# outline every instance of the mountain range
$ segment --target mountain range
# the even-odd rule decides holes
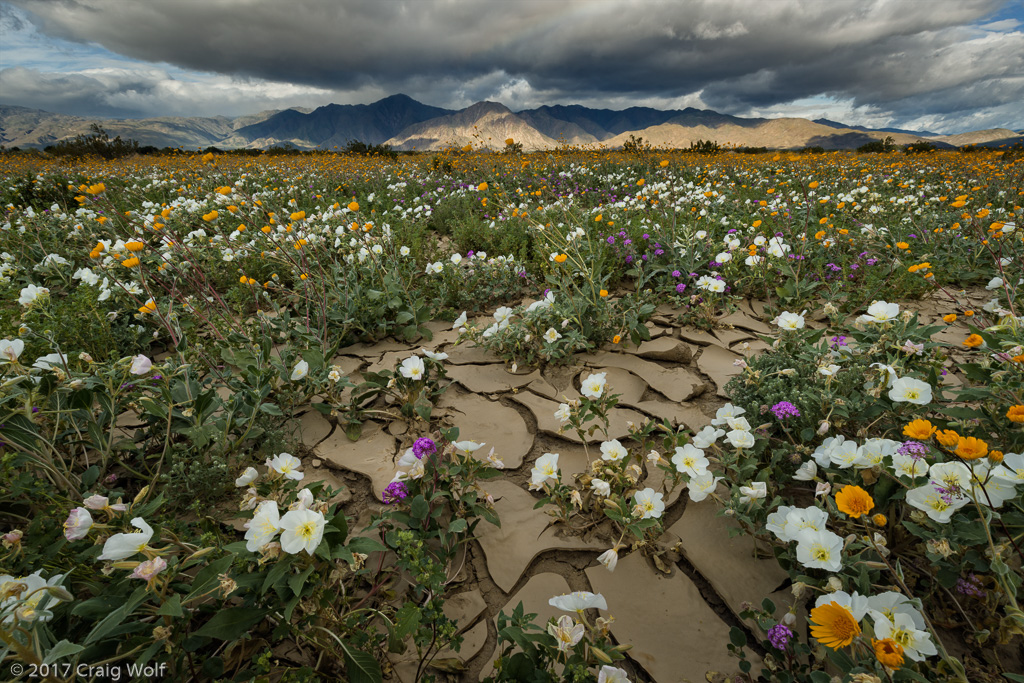
[[[699,140],[710,140],[723,145],[790,149],[817,146],[827,149],[847,149],[890,136],[899,145],[925,140],[943,149],[971,144],[998,145],[1023,141],[1022,132],[1001,128],[949,135],[892,128],[872,129],[823,119],[783,118],[743,118],[701,109],[665,110],[634,106],[624,110],[594,109],[578,105],[545,106],[516,112],[497,102],[480,102],[458,111],[429,106],[400,93],[367,105],[326,105],[315,109],[293,108],[237,117],[165,117],[138,119],[90,119],[0,104],[0,146],[43,148],[60,140],[89,133],[91,124],[99,123],[109,135],[137,140],[141,145],[198,149],[207,147],[264,149],[283,145],[303,149],[342,149],[353,139],[371,145],[386,144],[397,150],[433,150],[470,145],[500,150],[509,137],[530,151],[554,148],[562,144],[616,149],[635,136],[657,147],[684,148]]]

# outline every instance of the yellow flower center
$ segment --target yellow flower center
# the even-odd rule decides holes
[[[315,531],[315,526],[314,522],[310,521],[299,525],[296,529],[296,535],[307,541],[313,538]]]
[[[891,639],[903,647],[912,646],[914,641],[913,636],[907,631],[903,629],[894,629],[890,635],[890,639]]]

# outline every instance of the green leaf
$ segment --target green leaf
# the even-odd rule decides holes
[[[350,683],[382,683],[382,674],[380,666],[374,657],[370,654],[354,648],[345,641],[339,640],[345,656],[346,670]]]
[[[220,640],[228,641],[237,639],[256,623],[262,620],[269,611],[257,608],[238,607],[224,610],[217,613],[205,624],[195,632],[196,635],[209,637]]]
[[[353,538],[346,546],[352,553],[356,552],[369,555],[374,552],[386,551],[387,547],[375,539],[358,536]]]
[[[260,411],[270,415],[279,416],[283,416],[283,412],[281,410],[276,404],[270,403],[262,403],[258,406]]]
[[[357,422],[351,422],[345,426],[345,433],[348,439],[353,442],[357,441],[360,438],[363,427],[361,422],[355,421]]]
[[[452,521],[448,528],[449,532],[454,534],[457,533],[461,533],[466,530],[468,525],[465,519],[460,518]]]
[[[410,513],[413,518],[421,520],[425,520],[429,512],[429,505],[422,495],[418,495],[413,500],[410,507]]]
[[[424,421],[429,422],[432,412],[433,406],[429,401],[421,400],[416,402],[414,407],[415,411]]]
[[[147,591],[144,586],[137,589],[128,599],[125,603],[110,613],[95,626],[85,639],[84,644],[89,645],[99,641],[106,636],[111,634],[147,597]]]
[[[183,617],[183,612],[181,606],[181,596],[174,592],[160,607],[156,613],[158,615],[174,617]]]
[[[218,576],[226,571],[233,561],[235,556],[228,555],[211,563],[198,572],[192,583],[191,590],[184,600],[184,604],[188,604],[192,600],[212,589],[213,585],[219,581]]]
[[[46,665],[51,664],[61,658],[77,654],[85,649],[84,646],[72,643],[65,639],[58,642],[47,652],[42,664]]]
[[[260,592],[265,593],[281,579],[287,572],[291,565],[291,558],[283,558],[278,561],[267,575]]]
[[[340,532],[341,539],[334,539],[334,542],[339,543],[343,543],[346,539],[348,535],[348,527],[347,518],[343,510],[338,509],[334,516],[327,522],[327,527],[332,527],[336,529]]]
[[[736,627],[732,627],[729,634],[730,640],[736,647],[745,647],[747,644],[747,638],[744,632],[740,629]]]
[[[406,602],[394,616],[394,625],[389,635],[388,650],[393,653],[400,653],[405,651],[405,639],[417,629],[421,622],[422,614],[418,606],[410,602]]]
[[[293,575],[288,581],[288,585],[296,596],[300,595],[303,587],[307,579],[314,569],[314,565],[310,565],[305,571],[300,574]]]

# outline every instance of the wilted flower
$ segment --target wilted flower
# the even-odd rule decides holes
[[[563,615],[558,620],[557,624],[548,624],[548,633],[555,638],[557,645],[559,651],[565,652],[578,643],[583,637],[585,630],[583,624],[578,623],[567,615]]]
[[[9,362],[13,363],[17,361],[24,349],[24,341],[20,339],[11,340],[3,339],[0,342],[0,363],[5,362]]]
[[[617,566],[618,558],[618,547],[616,547],[603,552],[596,560],[605,567],[609,572],[613,572]]]
[[[141,354],[133,357],[130,369],[130,372],[135,375],[143,375],[147,373],[151,370],[153,364],[151,360],[144,355]]]
[[[136,566],[130,577],[150,581],[167,567],[167,563],[162,557],[157,557],[143,562]]]
[[[93,524],[93,519],[88,509],[81,507],[77,507],[71,511],[67,519],[64,523],[64,534],[68,541],[78,540],[86,537]]]

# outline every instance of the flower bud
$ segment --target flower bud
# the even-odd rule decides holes
[[[146,485],[136,496],[133,500],[133,506],[138,504],[144,500],[148,494],[150,489],[150,485]]]
[[[826,434],[830,430],[831,426],[827,420],[823,420],[819,425],[817,432],[818,435],[822,435]]]

